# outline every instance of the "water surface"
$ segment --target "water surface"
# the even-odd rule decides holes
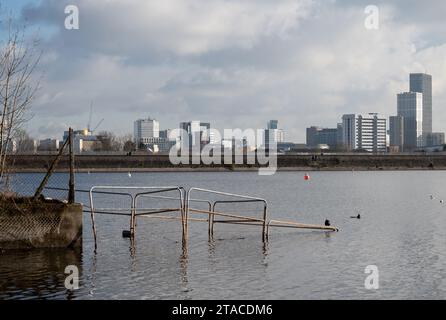
[[[289,229],[272,229],[268,243],[261,242],[261,228],[216,224],[214,239],[208,240],[207,223],[191,222],[187,248],[182,247],[180,222],[138,218],[135,246],[121,236],[121,231],[128,228],[128,219],[124,217],[97,215],[98,251],[94,253],[90,219],[89,214],[84,214],[84,227],[83,250],[79,252],[37,250],[29,252],[1,253],[0,258],[0,299],[48,298],[53,299],[382,299],[446,299],[445,275],[446,205],[439,202],[446,197],[446,172],[438,171],[379,172],[312,172],[310,181],[304,181],[302,172],[280,172],[272,176],[260,176],[253,172],[204,172],[134,173],[130,176],[126,173],[79,173],[76,177],[78,189],[87,189],[94,185],[165,186],[175,185],[206,188],[261,197],[268,199],[268,211],[272,218],[320,224],[327,218],[341,230],[337,233],[312,232]],[[71,263],[80,267],[80,290],[68,291],[64,286],[64,268]],[[367,290],[364,286],[366,265],[376,265],[379,269],[379,290]],[[20,174],[12,183],[23,189],[32,190],[42,176],[34,174]],[[244,205],[220,208],[221,210],[261,216],[261,205]],[[106,206],[128,206],[129,202],[124,197],[102,197],[96,199],[97,203]],[[49,185],[64,185],[67,181],[66,174],[57,174]],[[143,205],[172,206],[177,203],[155,201]],[[78,200],[88,204],[87,194],[77,194]],[[361,221],[349,218],[359,213],[362,217]],[[193,197],[205,197],[197,192]]]

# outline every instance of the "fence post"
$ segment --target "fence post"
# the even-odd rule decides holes
[[[71,203],[70,204],[75,202],[75,192],[74,188],[75,184],[74,177],[74,159],[73,140],[74,140],[73,135],[73,130],[70,126],[69,131],[69,151],[70,169],[69,188],[68,199],[68,203]]]

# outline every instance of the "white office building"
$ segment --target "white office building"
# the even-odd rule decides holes
[[[397,112],[398,116],[402,116],[404,119],[404,150],[409,151],[425,145],[423,135],[423,94],[416,92],[405,92],[397,95]]]
[[[139,119],[134,122],[134,141],[137,148],[143,148],[145,149],[150,146],[154,144],[155,138],[159,138],[159,122],[154,119],[149,118],[147,119]]]
[[[346,114],[342,116],[343,144],[349,151],[358,150],[363,150],[376,153],[379,152],[386,152],[387,119],[375,113],[370,113],[368,114]]]
[[[41,151],[58,151],[60,145],[60,141],[57,139],[53,139],[47,138],[49,139],[40,140],[39,143],[38,150]]]

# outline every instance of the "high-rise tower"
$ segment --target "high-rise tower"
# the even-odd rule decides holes
[[[432,76],[428,74],[422,73],[410,73],[410,92],[415,92],[422,93],[423,97],[422,98],[423,102],[422,103],[423,112],[422,119],[422,127],[423,135],[426,136],[432,132]]]

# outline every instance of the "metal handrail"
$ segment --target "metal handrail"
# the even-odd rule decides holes
[[[177,190],[179,192],[180,208],[168,211],[180,211],[183,224],[183,233],[184,235],[186,225],[184,222],[184,194],[185,192],[183,187],[173,186],[145,186],[141,187],[135,186],[92,186],[89,191],[90,207],[91,218],[95,244],[95,252],[97,248],[97,233],[95,219],[95,210],[93,199],[93,193],[112,194],[116,194],[129,196],[131,200],[130,217],[130,234],[133,239],[136,227],[136,216],[143,214],[150,214],[150,212],[139,213],[136,207],[138,197],[150,194],[173,191]],[[140,192],[135,194],[127,192],[111,192],[97,191],[97,189],[114,190],[154,190],[150,191]],[[114,213],[107,213],[102,211],[103,214],[125,215],[126,214]]]
[[[243,195],[225,192],[207,189],[200,188],[196,188],[192,187],[187,191],[186,200],[186,224],[189,216],[189,207],[190,201],[189,201],[192,191],[195,191],[220,195],[234,197],[243,199],[245,200],[226,200],[214,201],[212,208],[210,211],[214,212],[216,204],[226,202],[230,202],[234,203],[239,202],[264,202],[264,210],[262,224],[262,238],[265,242],[266,238],[267,216],[267,204],[268,206],[267,200],[262,198]],[[213,235],[214,221],[214,215],[211,213],[209,213],[209,235]]]

